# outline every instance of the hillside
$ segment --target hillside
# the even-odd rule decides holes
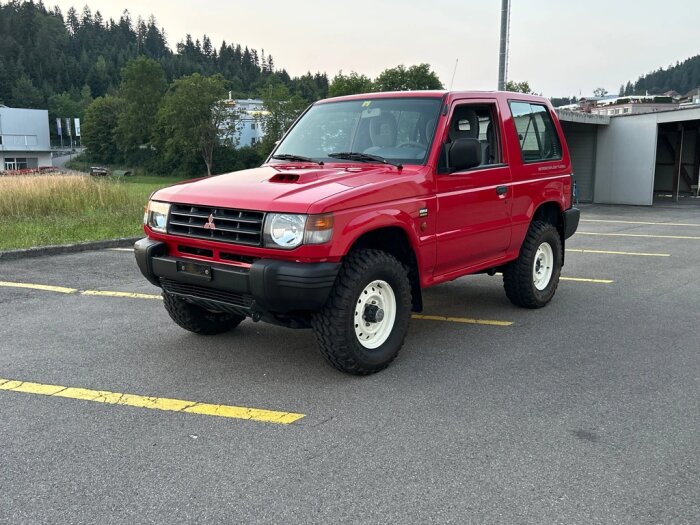
[[[0,104],[19,107],[49,108],[55,114],[81,116],[90,99],[114,92],[119,85],[121,68],[131,59],[143,54],[158,61],[163,68],[168,81],[194,73],[205,75],[221,74],[227,82],[227,87],[237,96],[257,95],[259,88],[272,76],[276,76],[294,92],[309,102],[324,97],[328,89],[327,75],[318,73],[292,78],[264,51],[224,42],[216,47],[205,34],[200,41],[187,35],[185,40],[177,43],[174,52],[169,46],[163,29],[158,26],[155,18],[133,20],[127,11],[117,20],[103,18],[98,10],[93,14],[87,5],[79,14],[73,7],[64,15],[57,7],[49,10],[40,2],[14,0],[0,5]]]
[[[658,94],[673,90],[681,94],[684,94],[691,90],[700,86],[700,54],[680,62],[666,69],[662,68],[639,77],[636,82],[629,82],[625,85],[621,87],[620,94],[624,95],[641,94]]]

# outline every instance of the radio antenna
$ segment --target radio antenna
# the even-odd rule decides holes
[[[456,72],[458,64],[458,57],[455,62],[455,64],[452,77],[450,84],[449,90],[451,91],[453,86],[454,79]]]

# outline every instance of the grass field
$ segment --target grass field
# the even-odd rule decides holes
[[[181,179],[147,176],[138,176],[115,180],[111,179],[95,179],[85,176],[48,175],[44,176],[0,177],[0,250],[62,244],[140,235],[144,207],[152,191],[179,181]]]

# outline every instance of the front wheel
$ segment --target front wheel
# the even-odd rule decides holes
[[[184,329],[200,335],[214,335],[227,332],[238,326],[245,318],[244,316],[231,313],[221,312],[213,312],[191,303],[182,298],[164,291],[162,294],[163,298],[163,302],[166,310],[175,323]]]
[[[559,233],[553,225],[540,221],[536,221],[531,224],[521,248],[518,259],[508,264],[503,271],[503,279],[505,291],[507,296],[513,304],[527,308],[541,308],[551,301],[555,293],[560,277],[562,261],[562,245]]]
[[[367,249],[354,251],[346,257],[329,297],[323,309],[312,316],[312,327],[322,354],[331,365],[344,372],[356,375],[366,375],[385,369],[396,356],[403,343],[407,331],[411,309],[411,289],[406,269],[396,258],[380,250]]]

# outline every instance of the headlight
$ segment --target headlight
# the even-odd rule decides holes
[[[303,241],[306,221],[306,215],[292,214],[268,214],[265,225],[265,242],[266,246],[274,246],[287,249],[291,249],[300,245]]]
[[[167,218],[169,212],[170,204],[156,201],[149,201],[144,217],[144,223],[156,232],[166,233]]]
[[[264,229],[264,247],[270,247],[288,249],[296,248],[303,243],[310,244],[319,244],[327,242],[331,239],[333,228],[333,216],[329,214],[321,215],[314,215],[269,213],[266,218]]]

